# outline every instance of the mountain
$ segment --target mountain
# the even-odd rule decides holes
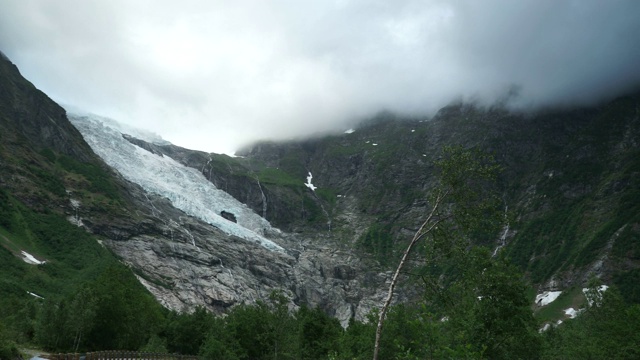
[[[103,241],[117,256],[137,270],[143,284],[167,306],[177,310],[187,310],[197,305],[204,305],[217,312],[238,304],[266,300],[272,291],[281,290],[296,305],[319,306],[328,313],[339,318],[345,325],[351,317],[363,318],[383,295],[381,287],[370,285],[384,283],[386,275],[373,273],[348,249],[339,249],[326,242],[315,242],[311,239],[282,232],[242,203],[207,180],[201,172],[206,163],[199,164],[198,169],[186,166],[153,149],[165,146],[169,148],[174,146],[148,143],[143,147],[135,145],[132,138],[109,126],[109,121],[99,117],[70,115],[71,122],[78,128],[95,152],[126,179],[142,187],[145,192],[143,202],[154,218],[154,228],[135,233],[128,229],[112,231],[109,238]],[[85,223],[84,214],[80,213],[81,221]]]
[[[83,268],[74,262],[91,263],[94,258],[78,259],[64,252],[102,252],[105,246],[120,262],[130,266],[142,284],[167,308],[186,312],[200,305],[220,314],[231,306],[268,299],[273,290],[281,291],[289,300],[292,308],[302,305],[321,308],[327,313],[340,319],[345,326],[351,317],[362,319],[384,296],[383,285],[388,275],[360,259],[349,249],[282,232],[233,197],[208,182],[200,172],[182,165],[168,157],[152,153],[127,141],[122,127],[107,119],[78,116],[72,118],[79,131],[70,123],[64,110],[22,77],[14,65],[4,58],[1,63],[0,95],[2,115],[0,123],[0,169],[2,232],[0,253],[13,262],[4,271],[20,270],[15,277],[8,277],[2,287],[25,298],[30,292],[44,298],[55,295],[61,277],[52,273],[56,266]],[[25,281],[32,273],[36,278],[53,276],[57,280],[47,287],[39,287],[39,281]],[[15,263],[27,253],[41,263],[36,267]],[[82,250],[67,237],[79,238],[82,231]],[[86,276],[71,268],[66,276]]]
[[[504,241],[506,254],[528,274],[529,278],[543,289],[560,289],[584,285],[591,275],[619,285],[628,299],[637,299],[638,256],[637,249],[640,214],[639,152],[640,126],[639,95],[633,94],[593,108],[542,111],[528,114],[515,114],[500,108],[481,108],[460,103],[443,109],[432,119],[399,119],[390,114],[382,114],[353,132],[310,141],[285,144],[257,144],[242,153],[254,162],[259,160],[299,178],[310,172],[314,175],[314,184],[325,191],[341,195],[330,210],[336,220],[355,206],[360,216],[370,219],[368,232],[383,225],[391,242],[407,243],[407,233],[416,228],[425,213],[425,200],[433,181],[433,162],[445,144],[479,148],[494,154],[503,171],[500,180],[505,207],[511,216]],[[502,246],[500,239],[495,235],[492,247]]]
[[[219,314],[234,306],[268,299],[273,290],[282,291],[292,309],[300,305],[317,306],[346,325],[351,318],[362,319],[383,301],[394,264],[429,209],[428,197],[437,180],[434,164],[446,144],[490,151],[503,169],[498,182],[504,204],[506,224],[500,234],[487,234],[476,241],[512,259],[525,273],[537,291],[580,289],[593,275],[609,285],[617,285],[627,300],[640,303],[638,238],[640,234],[640,95],[633,94],[593,108],[552,109],[519,115],[499,107],[484,108],[470,104],[452,104],[431,118],[408,118],[385,112],[341,134],[281,143],[260,142],[247,147],[233,157],[185,149],[94,115],[68,113],[29,83],[5,57],[0,64],[0,253],[4,261],[0,291],[20,296],[55,296],[64,278],[73,275],[74,283],[96,275],[81,271],[97,262],[118,262],[130,266],[140,283],[167,308],[186,312],[199,305]],[[404,281],[395,300],[405,302],[418,297],[420,284]],[[419,265],[420,254],[415,254],[414,264]]]
[[[531,113],[514,113],[499,107],[483,108],[469,104],[455,104],[444,108],[432,118],[403,118],[390,113],[382,113],[343,133],[308,140],[277,143],[260,142],[240,151],[235,158],[183,149],[172,145],[156,145],[129,136],[128,141],[157,154],[162,154],[197,170],[219,188],[225,190],[281,229],[353,249],[376,261],[383,269],[393,265],[424,217],[428,204],[426,200],[435,182],[433,162],[440,156],[442,147],[450,144],[478,148],[493,154],[503,170],[498,180],[508,223],[501,233],[479,242],[502,252],[524,270],[539,292],[584,287],[591,277],[597,277],[606,283],[618,285],[628,301],[640,302],[638,249],[640,210],[639,94],[632,94],[593,108],[549,109]],[[309,175],[315,188],[312,192],[306,185]]]

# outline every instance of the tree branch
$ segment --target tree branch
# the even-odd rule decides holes
[[[381,334],[384,320],[392,299],[394,290],[398,280],[401,271],[406,262],[411,251],[417,242],[425,235],[431,232],[443,219],[440,219],[432,223],[432,220],[438,209],[441,202],[449,193],[449,191],[445,191],[437,196],[430,214],[415,234],[412,240],[404,252],[399,264],[392,278],[386,299],[381,309],[378,321],[375,340],[373,360],[378,360]]]

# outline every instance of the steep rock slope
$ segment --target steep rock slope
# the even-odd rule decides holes
[[[81,132],[94,150],[126,179],[141,186],[144,190],[140,200],[160,223],[152,233],[147,230],[132,234],[125,231],[123,236],[110,236],[105,241],[122,259],[138,271],[144,284],[167,306],[180,310],[186,310],[198,305],[205,305],[219,312],[233,305],[267,299],[271,291],[280,290],[293,301],[292,306],[299,305],[319,306],[346,324],[351,317],[363,318],[382,296],[382,286],[387,276],[366,270],[365,264],[347,251],[333,248],[330,243],[318,243],[307,237],[294,236],[283,233],[244,205],[208,181],[203,174],[153,150],[159,146],[148,142],[144,148],[133,144],[130,136],[123,135],[105,119],[93,116],[71,116],[72,122]]]
[[[185,167],[166,157],[155,155],[124,140],[123,135],[112,127],[104,126],[86,137],[91,140],[105,135],[111,142],[106,160],[124,160],[136,167],[131,173],[113,163],[114,171],[100,159],[66,117],[65,111],[21,76],[14,65],[4,58],[0,60],[0,193],[0,212],[11,217],[0,222],[0,244],[3,256],[11,254],[14,239],[31,239],[31,235],[13,234],[12,225],[17,221],[22,224],[32,220],[18,217],[15,206],[24,206],[47,218],[68,222],[94,235],[91,241],[98,241],[112,251],[137,274],[141,282],[167,307],[187,311],[199,304],[219,313],[236,304],[266,300],[274,289],[290,298],[292,308],[299,305],[319,306],[346,324],[352,316],[362,318],[382,297],[381,287],[388,275],[367,269],[367,264],[345,251],[304,238],[296,238],[280,232],[263,219],[225,193],[210,186],[199,172]],[[37,241],[67,241],[55,228],[47,228],[47,235]],[[48,246],[40,246],[39,258],[51,259],[53,265],[61,254],[48,253]],[[42,276],[56,267],[46,266],[33,270]],[[2,284],[1,292],[18,285]],[[147,175],[146,180],[136,184],[142,175]],[[201,198],[194,202],[187,195]],[[162,181],[158,181],[157,174],[163,174]]]
[[[425,214],[428,195],[435,179],[433,164],[445,144],[476,147],[492,153],[503,169],[500,179],[508,225],[502,233],[477,241],[502,251],[526,271],[530,279],[542,289],[561,289],[573,286],[584,286],[590,277],[597,276],[606,282],[618,284],[629,301],[639,301],[640,259],[637,246],[640,235],[640,95],[634,94],[591,108],[549,110],[526,114],[512,113],[501,108],[480,108],[466,103],[444,107],[433,119],[401,118],[389,113],[383,113],[344,133],[302,141],[281,143],[261,142],[239,152],[239,158],[194,152],[173,146],[151,146],[138,139],[128,139],[158,153],[171,154],[178,161],[197,169],[210,180],[282,228],[306,234],[319,232],[348,248],[358,249],[384,266],[394,265],[393,254],[397,255]],[[313,175],[314,192],[303,186],[309,173]]]
[[[304,173],[290,165],[292,157],[314,175],[314,185],[345,196],[337,198],[332,213],[339,217],[344,200],[354,196],[358,205],[358,213],[375,219],[375,224],[385,224],[390,243],[407,241],[407,230],[414,229],[424,213],[424,201],[433,181],[432,162],[443,145],[460,144],[467,147],[477,147],[493,153],[505,170],[500,179],[505,205],[512,215],[506,235],[506,253],[525,270],[534,282],[550,288],[584,285],[590,276],[600,276],[605,282],[617,282],[628,296],[637,292],[629,278],[637,278],[640,211],[640,146],[640,97],[633,95],[613,101],[596,108],[541,112],[536,114],[513,114],[500,109],[481,109],[468,105],[455,105],[444,109],[430,121],[411,119],[396,121],[388,114],[383,114],[354,132],[305,142],[282,145],[260,144],[246,151],[245,155],[254,161],[260,160],[302,178]],[[500,246],[497,234],[493,246]]]

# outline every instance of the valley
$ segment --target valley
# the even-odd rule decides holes
[[[371,317],[383,301],[400,256],[429,211],[441,171],[436,165],[447,145],[490,153],[501,170],[495,181],[501,225],[494,231],[488,227],[464,236],[470,241],[465,256],[431,263],[429,248],[422,246],[414,252],[394,297],[391,323],[415,326],[419,338],[440,327],[456,326],[453,309],[424,296],[430,280],[461,276],[460,284],[438,280],[443,289],[459,296],[458,305],[485,315],[507,302],[487,306],[469,292],[471,279],[488,294],[494,289],[484,270],[507,289],[497,295],[508,294],[517,306],[513,316],[527,326],[509,328],[532,343],[540,341],[531,331],[569,321],[580,308],[587,308],[587,288],[613,287],[617,314],[636,311],[631,305],[640,303],[640,94],[631,94],[591,108],[549,109],[533,113],[516,113],[503,108],[455,102],[430,118],[401,116],[386,111],[342,132],[301,140],[253,143],[238,151],[235,157],[185,149],[139,131],[126,130],[111,119],[65,111],[25,79],[8,59],[0,59],[0,293],[2,300],[1,321],[13,341],[36,342],[47,348],[139,348],[181,333],[173,327],[200,322],[219,324],[218,330],[204,330],[194,348],[180,348],[179,341],[163,345],[181,353],[215,352],[219,345],[210,339],[207,351],[199,349],[207,336],[224,338],[219,329],[238,331],[247,324],[242,316],[268,317],[273,341],[293,341],[276,331],[279,323],[292,333],[321,323],[327,337],[337,342],[342,330],[352,340],[370,331]],[[461,259],[482,270],[469,275],[461,268]],[[557,300],[541,303],[535,295],[558,294]],[[327,343],[312,350],[325,355],[333,348]],[[418,311],[420,303],[444,317],[436,320],[429,311]],[[64,319],[64,332],[57,328],[56,316]],[[134,313],[150,325],[142,329]],[[489,349],[504,358],[513,353]],[[301,355],[302,345],[289,351]],[[226,339],[224,347],[238,340]],[[86,318],[99,325],[87,326]],[[459,319],[470,314],[460,310]]]

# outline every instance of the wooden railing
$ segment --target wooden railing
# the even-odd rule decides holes
[[[54,360],[119,360],[196,360],[200,360],[197,356],[160,353],[133,352],[129,351],[100,351],[96,352],[89,352],[85,354],[73,353],[75,354],[52,354],[48,356],[49,359]]]

